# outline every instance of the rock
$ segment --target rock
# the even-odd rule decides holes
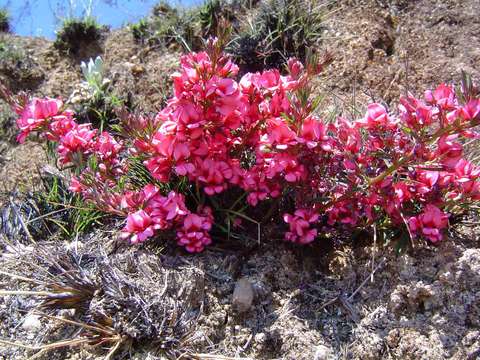
[[[145,72],[145,68],[143,66],[136,64],[131,67],[131,71],[133,75],[137,76],[144,73]]]
[[[257,333],[254,338],[255,342],[259,344],[264,344],[266,342],[267,338],[266,334],[262,332],[258,333]]]
[[[22,327],[25,331],[30,332],[34,332],[39,330],[42,326],[39,315],[30,314],[25,317],[25,318],[23,322]]]
[[[334,358],[333,352],[332,349],[324,345],[318,345],[316,348],[314,359],[315,360],[329,360]]]
[[[233,294],[233,305],[236,310],[241,313],[248,311],[251,307],[253,303],[254,295],[253,286],[247,278],[241,278],[236,282]]]

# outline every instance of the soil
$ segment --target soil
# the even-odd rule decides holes
[[[120,344],[111,359],[210,358],[206,354],[239,358],[270,359],[480,359],[480,252],[477,219],[469,219],[470,226],[457,226],[437,248],[418,241],[407,253],[398,255],[392,247],[371,246],[371,241],[349,242],[334,249],[325,244],[303,247],[287,245],[265,232],[260,242],[217,239],[215,245],[198,255],[187,255],[168,241],[154,241],[138,247],[130,247],[115,240],[119,224],[111,224],[70,242],[40,236],[33,244],[23,232],[12,239],[0,234],[0,288],[10,290],[51,290],[48,286],[11,277],[15,274],[49,283],[62,281],[64,274],[52,261],[57,258],[69,263],[71,273],[82,274],[94,290],[82,309],[66,310],[44,306],[41,310],[61,318],[102,323],[111,318],[116,333],[126,333],[136,341]],[[318,47],[333,53],[334,61],[318,80],[319,91],[326,96],[326,110],[350,113],[373,99],[394,107],[399,96],[409,91],[416,94],[441,82],[459,81],[463,69],[480,80],[480,23],[477,0],[376,0],[344,0],[326,6],[325,35]],[[135,43],[129,31],[123,29],[109,33],[101,47],[107,74],[118,95],[131,94],[134,106],[154,112],[164,103],[169,75],[178,63],[179,50],[141,46]],[[42,302],[42,296],[10,295],[0,297],[0,339],[35,346],[78,337],[80,327],[47,317],[34,315],[34,308]],[[17,83],[18,88],[40,95],[68,97],[81,81],[79,60],[60,56],[51,43],[43,39],[13,37],[30,53],[38,71],[46,75],[38,83]],[[8,146],[1,154],[0,191],[7,195],[22,183],[29,189],[38,185],[38,177],[32,169],[41,168],[46,162],[41,143],[31,142],[15,146],[3,139]],[[38,350],[0,344],[0,358],[23,359],[34,355],[46,359],[103,359],[116,344],[112,341],[101,344],[83,344],[38,354]],[[8,72],[0,70],[2,81],[13,81]]]

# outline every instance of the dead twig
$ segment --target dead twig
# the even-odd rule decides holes
[[[194,359],[203,360],[254,360],[251,358],[231,357],[213,354],[207,354],[198,353],[194,354],[190,354],[189,356]]]
[[[16,290],[0,290],[0,296],[16,295],[35,296],[43,296],[45,297],[54,296],[54,294],[50,292],[44,291],[30,291],[24,290],[26,291]]]
[[[30,241],[34,244],[36,244],[36,242],[33,237],[29,231],[27,226],[20,212],[18,211],[16,206],[12,199],[10,199],[10,201],[11,207],[15,214],[15,215],[19,220],[22,228],[25,232]]]
[[[373,276],[380,268],[385,263],[386,259],[387,258],[383,258],[376,267],[372,270],[371,274],[365,278],[359,286],[347,299],[349,301],[351,301],[356,294],[363,288],[370,278],[374,277]]]
[[[85,343],[91,342],[91,339],[73,339],[60,341],[53,343],[48,344],[39,346],[31,346],[31,345],[8,341],[9,340],[0,339],[0,344],[4,344],[4,345],[22,348],[30,350],[39,350],[43,351],[63,347],[75,345],[79,345]]]
[[[109,352],[105,357],[104,360],[110,360],[112,357],[120,347],[123,344],[124,340],[125,339],[120,339],[112,348]]]
[[[104,328],[105,327],[94,326],[67,319],[49,315],[42,312],[35,311],[34,314],[37,315],[45,317],[50,319],[55,320],[66,323],[71,325],[75,325],[92,331],[101,333],[114,337],[118,337],[118,333],[117,335],[114,331]]]
[[[352,294],[347,298],[345,298],[341,295],[339,295],[329,300],[323,304],[321,306],[319,310],[321,310],[334,303],[338,301],[343,305],[350,311],[351,307],[350,302],[355,296],[365,285],[368,281],[369,279],[373,279],[373,276],[380,268],[385,263],[386,259],[387,258],[383,258],[371,272],[362,282]]]
[[[35,279],[29,278],[19,275],[3,271],[0,271],[0,274],[3,275],[8,276],[15,279],[22,280],[22,281],[34,283],[38,285],[46,285],[46,283],[40,281]]]

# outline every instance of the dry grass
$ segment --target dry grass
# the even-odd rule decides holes
[[[189,345],[194,336],[195,323],[202,310],[202,299],[198,300],[193,292],[202,292],[194,286],[199,274],[190,268],[172,269],[162,266],[156,254],[145,254],[139,258],[139,254],[133,251],[115,252],[115,244],[106,240],[106,232],[89,238],[86,242],[78,242],[67,246],[58,242],[35,243],[28,246],[13,242],[2,236],[0,244],[5,250],[0,260],[5,270],[0,273],[0,279],[3,285],[0,294],[11,307],[10,312],[18,312],[14,305],[20,298],[29,299],[26,311],[39,316],[46,323],[57,323],[57,327],[45,326],[36,337],[43,340],[41,344],[27,344],[14,338],[0,340],[6,346],[22,349],[37,356],[62,347],[73,347],[82,348],[88,344],[90,351],[102,353],[108,358],[113,358],[114,354],[125,354],[134,348],[172,358],[196,352]],[[107,253],[108,248],[114,252]]]

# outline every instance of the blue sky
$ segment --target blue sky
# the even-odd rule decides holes
[[[23,35],[43,36],[52,39],[55,35],[55,30],[62,19],[72,14],[76,16],[80,16],[90,9],[93,16],[102,24],[109,25],[113,28],[117,28],[127,23],[136,21],[149,14],[151,9],[160,0],[0,0],[0,7],[7,8],[11,16],[11,21],[14,32]],[[201,0],[185,0],[180,3],[174,0],[169,3],[184,6],[201,3]]]

